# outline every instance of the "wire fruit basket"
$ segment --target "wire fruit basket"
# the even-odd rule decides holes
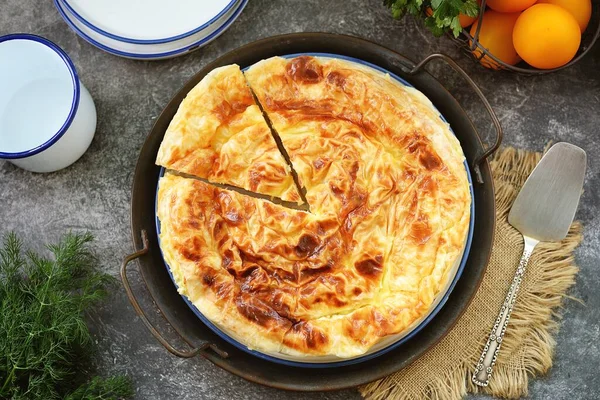
[[[481,0],[480,11],[477,21],[477,26],[474,35],[469,32],[469,28],[463,28],[462,32],[458,37],[454,37],[451,33],[449,35],[452,39],[460,48],[477,62],[480,63],[485,57],[489,64],[493,64],[496,69],[509,71],[527,75],[539,75],[546,74],[558,71],[568,67],[576,63],[584,57],[592,48],[600,36],[600,1],[592,0],[592,15],[587,29],[582,35],[580,47],[573,59],[564,65],[551,69],[540,69],[533,67],[522,61],[515,65],[511,65],[503,61],[490,52],[479,40],[479,36],[486,7],[486,0]]]

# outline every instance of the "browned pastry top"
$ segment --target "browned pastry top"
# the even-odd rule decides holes
[[[460,145],[427,98],[414,89],[405,87],[386,75],[351,62],[334,59],[303,57],[288,59],[276,57],[257,63],[246,72],[246,78],[277,133],[305,190],[310,212],[286,208],[265,200],[169,174],[161,179],[158,200],[158,215],[161,222],[161,248],[182,294],[186,295],[209,320],[249,348],[299,358],[313,356],[350,358],[364,353],[391,335],[401,334],[426,315],[454,273],[465,245],[470,215],[470,193]]]

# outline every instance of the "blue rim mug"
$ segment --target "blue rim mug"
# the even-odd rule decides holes
[[[0,37],[0,119],[0,159],[5,159],[23,169],[41,173],[57,171],[70,165],[79,159],[89,147],[94,136],[97,119],[96,110],[92,97],[80,81],[74,65],[66,53],[54,43],[39,36],[28,34],[13,34]]]

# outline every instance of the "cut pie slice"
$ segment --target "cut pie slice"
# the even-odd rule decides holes
[[[250,191],[291,202],[300,203],[301,199],[289,167],[281,153],[261,112],[255,101],[242,73],[238,65],[228,65],[214,70],[204,77],[200,83],[191,90],[181,104],[166,132],[158,153],[156,163],[166,168],[205,179],[212,182],[235,186]]]

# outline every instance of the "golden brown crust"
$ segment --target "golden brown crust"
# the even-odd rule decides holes
[[[255,192],[294,202],[300,202],[300,198],[286,162],[280,153],[260,110],[255,102],[242,73],[237,65],[230,65],[213,70],[195,87],[191,90],[183,101],[168,128],[158,153],[157,164],[170,169],[204,178],[212,182],[233,185]]]
[[[248,80],[273,123],[306,190],[311,213],[288,209],[265,201],[174,176],[162,177],[158,198],[162,248],[179,288],[211,321],[248,347],[274,354],[352,357],[363,354],[391,335],[401,334],[429,312],[435,299],[451,277],[465,243],[470,215],[470,194],[460,145],[425,97],[372,70],[343,61],[302,57],[290,60],[274,58],[258,63],[247,72]]]

